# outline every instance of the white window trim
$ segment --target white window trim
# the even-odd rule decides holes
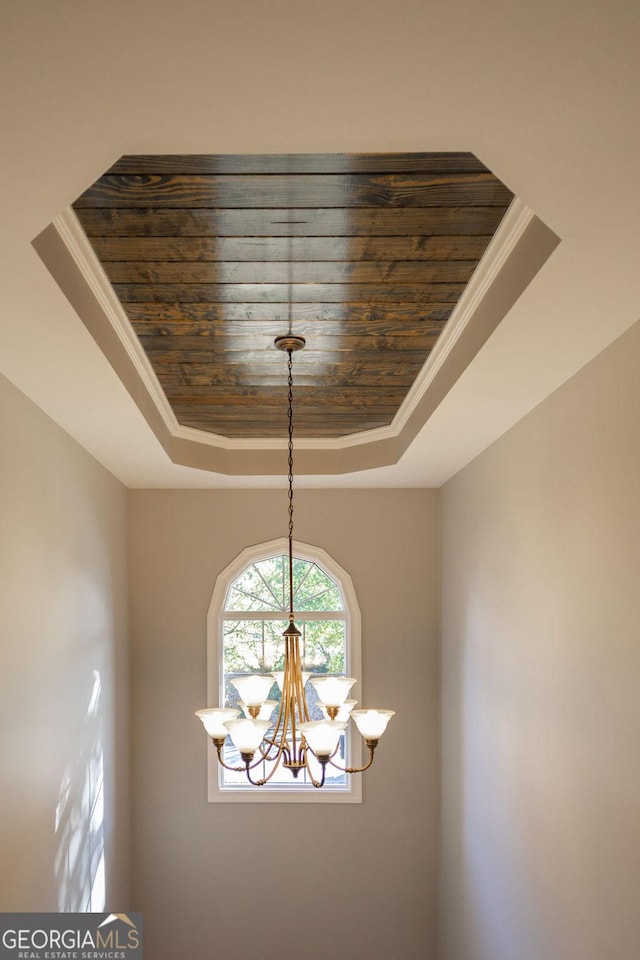
[[[247,547],[218,574],[207,616],[207,697],[209,705],[215,706],[219,703],[222,660],[222,637],[225,600],[230,585],[249,564],[275,556],[288,553],[288,541],[285,537]],[[280,792],[273,788],[268,791],[257,788],[250,790],[221,789],[219,785],[220,768],[213,745],[209,741],[208,758],[208,801],[216,802],[308,803],[312,802],[335,803],[362,803],[362,779],[360,775],[348,776],[348,787],[343,791],[326,791],[322,789],[299,791],[287,789]],[[357,689],[362,683],[361,656],[361,616],[351,576],[323,548],[294,540],[293,545],[294,557],[315,563],[336,582],[341,593],[345,612],[346,674],[357,677],[359,682],[354,692],[358,700],[363,701],[362,690]],[[361,746],[359,737],[351,737],[351,764],[356,766],[361,764]]]

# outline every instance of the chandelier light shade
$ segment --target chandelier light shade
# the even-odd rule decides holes
[[[242,700],[249,707],[250,713],[253,706],[259,708],[266,701],[273,684],[273,677],[262,675],[249,675],[251,676],[239,677],[231,681],[235,687]]]
[[[224,740],[228,733],[225,723],[238,717],[240,710],[228,708],[209,708],[197,711],[196,714],[201,720],[205,729],[209,735],[214,741],[221,738]]]
[[[321,677],[314,677],[310,682],[315,689],[319,700],[326,707],[328,712],[333,708],[341,708],[347,699],[352,686],[357,682],[356,678],[327,676]]]
[[[305,347],[305,337],[289,335],[276,338],[274,347],[287,353],[288,385],[288,498],[289,502],[288,575],[289,623],[284,632],[284,671],[236,677],[231,682],[240,696],[240,709],[220,707],[203,709],[196,712],[216,748],[218,760],[223,767],[236,773],[245,773],[250,784],[258,788],[267,784],[282,765],[295,779],[303,769],[315,788],[325,786],[328,765],[346,774],[361,773],[371,766],[378,743],[395,711],[375,709],[353,710],[358,701],[348,698],[357,679],[345,676],[317,675],[304,671],[300,651],[300,631],[296,627],[293,600],[293,353]],[[341,740],[351,717],[369,750],[365,764],[358,767],[343,767],[337,761]],[[305,692],[307,681],[313,688],[324,720],[312,720]],[[224,748],[228,736],[242,759],[242,766],[230,765],[225,758]],[[269,766],[265,776],[256,779],[254,773],[266,760]],[[275,684],[280,690],[280,702],[267,699]],[[320,776],[315,775],[310,762],[313,758],[320,766]]]

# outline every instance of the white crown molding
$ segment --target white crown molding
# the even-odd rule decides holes
[[[287,448],[287,438],[229,438],[189,427],[179,425],[172,433],[176,438],[211,446],[240,451],[253,450],[279,450]],[[296,449],[319,450],[337,450],[396,436],[390,426],[386,426],[343,437],[330,439],[324,438],[296,438]]]
[[[86,282],[99,303],[104,314],[125,350],[143,384],[170,432],[174,434],[179,425],[174,413],[159,382],[151,364],[118,298],[73,209],[69,207],[52,222]]]
[[[472,319],[479,305],[535,215],[532,210],[518,198],[514,198],[461,296],[434,347],[395,416],[389,428],[393,436],[398,436],[442,367],[454,346]]]
[[[231,450],[273,450],[286,449],[287,439],[265,438],[230,438],[179,424],[173,432],[175,438],[204,445]],[[300,445],[298,440],[295,445]]]
[[[296,447],[300,450],[337,451],[398,438],[481,303],[488,290],[535,215],[522,201],[515,197],[492,239],[429,356],[393,419],[390,425],[337,438],[296,438]],[[265,451],[286,449],[286,438],[231,438],[182,425],[178,422],[149,360],[104,270],[72,208],[68,208],[54,220],[53,225],[122,345],[152,403],[160,415],[170,435],[175,439],[228,451]]]

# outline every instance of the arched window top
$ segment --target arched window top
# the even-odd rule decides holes
[[[280,555],[254,561],[229,585],[225,606],[226,611],[287,613],[289,607],[288,586],[288,557]],[[341,611],[345,609],[339,586],[325,571],[314,562],[305,559],[293,558],[293,607],[296,612],[315,611]]]
[[[221,616],[226,611],[233,616],[253,608],[230,605],[242,602],[238,596],[231,597],[233,588],[242,581],[245,571],[262,563],[288,554],[288,541],[286,536],[247,547],[240,553],[222,570],[217,578],[208,613],[209,634],[218,629]],[[359,650],[360,612],[351,576],[333,557],[322,548],[296,540],[293,544],[295,574],[297,564],[309,564],[318,570],[313,576],[323,576],[334,585],[337,592],[339,605],[332,607],[327,605],[331,598],[326,595],[318,601],[320,606],[295,607],[295,612],[307,610],[311,615],[314,609],[333,610],[342,614],[357,638]],[[268,601],[275,602],[269,593],[257,592],[265,605],[262,609],[263,615],[280,612],[288,613],[288,584],[285,585],[286,604],[276,607],[268,607]],[[306,592],[304,584],[300,582],[298,588],[302,591],[297,599],[304,602]],[[313,594],[309,590],[308,601],[313,602]],[[261,612],[259,608],[253,607],[254,612]],[[296,583],[294,579],[294,595],[296,592]]]

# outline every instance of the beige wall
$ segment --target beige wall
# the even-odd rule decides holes
[[[107,907],[122,910],[128,907],[127,667],[126,656],[126,490],[7,381],[0,377],[0,501],[2,512],[0,543],[0,829],[0,911],[83,910],[90,904],[91,882],[103,854],[106,865]],[[94,904],[100,905],[95,886]],[[99,800],[102,781],[104,804]]]
[[[640,875],[640,439],[640,326],[635,327],[456,477],[443,490],[442,549],[443,713],[442,960],[636,960],[640,947],[639,879]]]
[[[193,711],[206,703],[206,615],[217,574],[246,546],[286,534],[286,492],[282,491],[134,491],[130,492],[132,652],[133,909],[144,911],[146,946],[153,960],[207,960],[214,955],[259,956],[265,959],[350,960],[361,954],[371,960],[432,960],[435,952],[435,880],[437,864],[437,494],[431,491],[300,491],[296,497],[296,538],[323,547],[352,575],[363,617],[363,664],[367,703],[392,706],[398,710],[365,782],[363,805],[208,804],[206,781],[206,739]]]

